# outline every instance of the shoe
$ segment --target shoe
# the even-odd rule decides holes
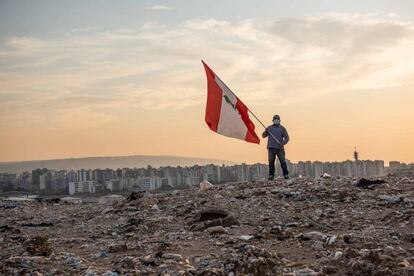
[[[284,179],[289,179],[289,175],[284,175]]]
[[[270,181],[274,180],[274,176],[269,176],[268,179]]]

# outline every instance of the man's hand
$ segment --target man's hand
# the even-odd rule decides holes
[[[267,127],[263,133],[262,132],[262,137],[265,138],[269,135],[268,134]]]

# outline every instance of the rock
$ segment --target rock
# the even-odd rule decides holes
[[[102,214],[106,214],[114,212],[114,208],[110,207],[105,209],[102,211]]]
[[[405,237],[405,241],[406,240],[411,243],[414,243],[414,233],[410,233],[410,234],[405,235],[404,239]]]
[[[173,260],[177,262],[181,262],[183,259],[182,255],[178,254],[174,254],[170,253],[171,254],[163,254],[163,258]]]
[[[23,257],[17,256],[11,256],[6,260],[6,264],[11,267],[19,267],[29,269],[33,268],[33,262]]]
[[[34,256],[50,256],[52,252],[52,249],[47,237],[37,236],[36,236],[23,243],[29,255]]]
[[[187,223],[192,231],[200,231],[213,226],[219,226],[228,227],[234,225],[240,225],[239,221],[234,217],[233,213],[226,210],[220,209],[205,209],[198,213]]]
[[[139,265],[140,261],[136,258],[132,256],[124,256],[120,261],[116,263],[116,265],[126,269],[128,270],[132,270],[133,269],[138,265]]]
[[[379,195],[378,198],[382,200],[388,201],[388,202],[393,204],[401,202],[403,200],[402,197],[401,197],[397,195]]]
[[[309,232],[302,234],[298,236],[300,239],[307,240],[316,240],[323,241],[325,242],[328,236],[320,232],[314,231],[310,231],[312,232]]]
[[[347,244],[351,244],[354,240],[353,235],[351,234],[347,234],[343,236],[343,241]]]
[[[124,243],[113,243],[108,246],[108,252],[113,253],[122,252],[127,250],[127,245]]]
[[[340,251],[336,251],[334,254],[333,259],[336,260],[342,257],[343,256],[343,252]]]
[[[244,241],[248,241],[254,238],[254,236],[248,235],[242,235],[238,237],[239,239]]]
[[[214,186],[209,182],[205,180],[203,181],[199,184],[199,191],[206,191],[212,189]]]
[[[227,230],[222,226],[212,226],[214,227],[210,227],[205,230],[211,235],[215,235],[226,234],[227,232]]]
[[[218,194],[214,195],[214,198],[217,199],[221,199],[224,197],[222,195]]]
[[[410,204],[414,203],[414,197],[404,197],[403,200],[404,203],[409,203]]]

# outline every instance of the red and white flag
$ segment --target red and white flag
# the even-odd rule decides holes
[[[207,77],[207,86],[208,90],[205,120],[211,130],[225,136],[241,139],[253,143],[259,144],[260,140],[255,132],[255,126],[250,119],[248,113],[248,108],[240,100],[202,60]]]

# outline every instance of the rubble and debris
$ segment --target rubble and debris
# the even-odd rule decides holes
[[[414,178],[389,176],[380,181],[386,182],[355,185],[355,179],[331,177],[327,179],[300,177],[287,182],[281,179],[216,185],[201,192],[198,185],[186,190],[159,192],[148,195],[144,192],[132,193],[114,203],[112,199],[93,203],[77,199],[69,202],[43,199],[41,203],[34,201],[2,201],[0,206],[16,204],[18,208],[0,208],[0,275],[7,275],[166,275],[404,275],[414,275],[414,192],[413,188]]]
[[[377,185],[381,184],[386,183],[386,181],[381,179],[378,179],[372,180],[364,178],[360,178],[356,184],[356,186],[361,188],[368,189],[372,189]]]

